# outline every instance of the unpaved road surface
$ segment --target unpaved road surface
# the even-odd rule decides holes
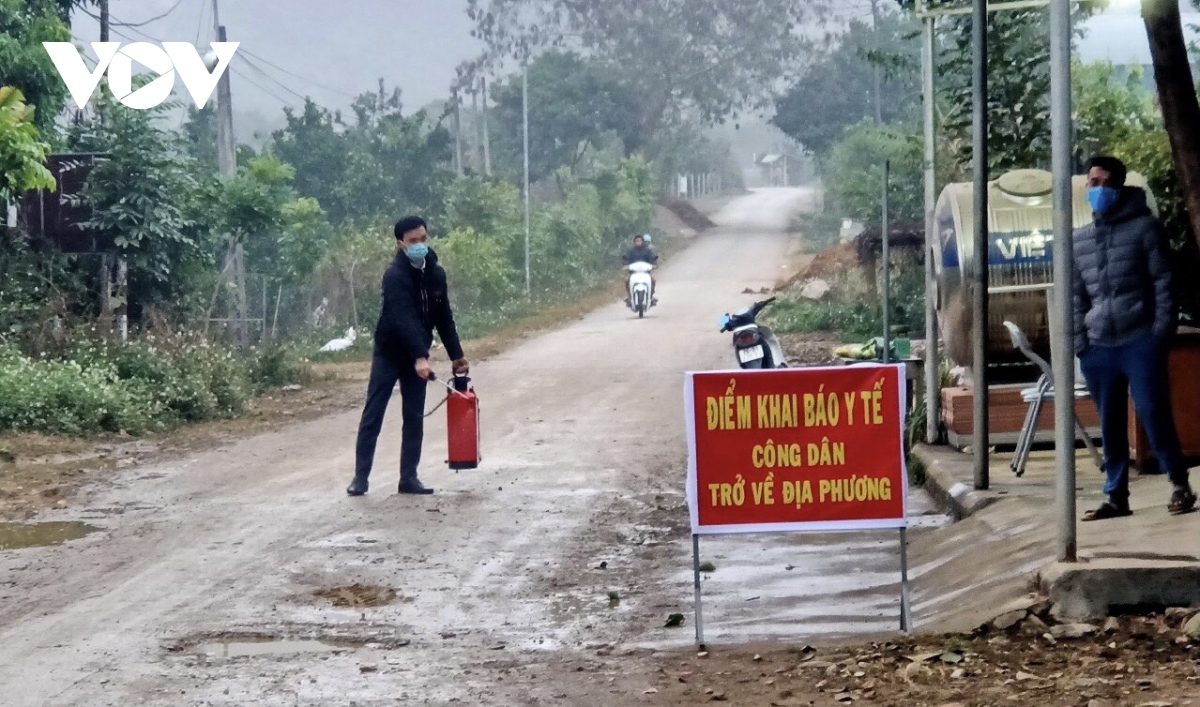
[[[483,402],[485,459],[480,471],[447,472],[442,414],[430,418],[422,476],[439,494],[421,499],[396,495],[399,419],[388,417],[368,497],[347,498],[358,412],[341,413],[188,457],[122,472],[113,485],[87,493],[72,509],[45,514],[45,520],[85,520],[102,530],[64,546],[0,552],[0,703],[7,705],[178,705],[627,704],[629,679],[652,668],[639,656],[690,644],[691,577],[684,496],[683,371],[729,366],[728,342],[713,325],[720,314],[750,301],[742,290],[772,287],[789,245],[782,228],[792,207],[810,197],[800,189],[759,191],[731,203],[715,220],[721,225],[672,260],[660,275],[661,304],[640,321],[616,303],[557,331],[529,339],[476,367],[474,377]],[[895,539],[713,541],[705,553],[718,566],[711,578],[710,635],[730,639],[890,629],[895,622]],[[690,616],[684,629],[665,629],[663,620],[675,611]],[[366,587],[360,606],[355,592],[328,592],[351,584]]]

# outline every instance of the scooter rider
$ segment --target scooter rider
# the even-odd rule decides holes
[[[626,295],[625,305],[630,306],[631,302],[628,295],[631,277],[632,274],[628,271],[628,266],[640,262],[656,266],[659,256],[648,244],[649,237],[645,235],[636,235],[633,240],[633,247],[626,251],[623,257],[623,262],[626,267],[625,289]],[[656,289],[656,279],[652,272],[651,276],[652,284],[651,293],[652,305],[657,304],[655,297]]]

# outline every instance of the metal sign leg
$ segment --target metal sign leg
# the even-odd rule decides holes
[[[914,630],[911,613],[910,587],[908,573],[907,532],[907,528],[901,526],[900,533],[901,592],[901,610],[900,627],[902,631],[912,634]]]
[[[703,650],[705,645],[703,630],[701,588],[700,562],[699,555],[699,535],[693,533],[692,538],[694,581],[694,598],[695,604],[694,609],[697,645]]]

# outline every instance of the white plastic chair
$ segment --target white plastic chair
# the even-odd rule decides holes
[[[1038,420],[1045,400],[1055,400],[1055,392],[1053,384],[1053,370],[1050,364],[1033,350],[1027,338],[1017,325],[1007,320],[1003,325],[1008,329],[1014,348],[1020,351],[1042,371],[1035,386],[1021,390],[1022,400],[1028,404],[1027,414],[1018,438],[1010,467],[1018,477],[1023,476],[1033,442],[1036,436]],[[1090,436],[1080,420],[1076,417],[1077,436],[1082,439],[1098,468],[1102,468],[1102,458]],[[1082,378],[1078,370],[1078,361],[1076,361],[1077,379],[1073,398],[1078,399],[1087,399],[1090,395],[1085,384],[1079,382]]]

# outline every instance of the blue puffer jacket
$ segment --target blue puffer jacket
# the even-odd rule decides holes
[[[1074,347],[1077,355],[1091,345],[1109,347],[1121,346],[1148,335],[1166,339],[1175,329],[1175,309],[1171,291],[1171,272],[1162,226],[1148,206],[1146,194],[1141,188],[1125,187],[1117,204],[1109,213],[1095,216],[1093,224],[1077,230],[1074,235]]]

